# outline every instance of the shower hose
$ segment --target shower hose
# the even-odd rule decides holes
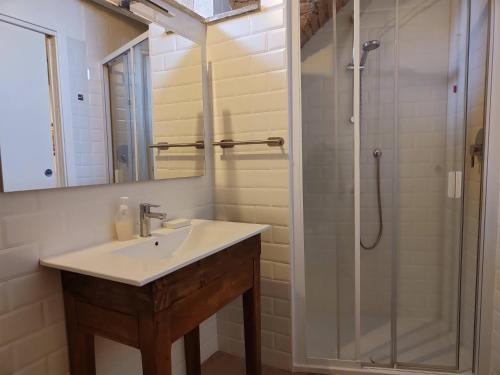
[[[361,239],[361,245],[363,249],[368,250],[372,250],[376,248],[380,242],[383,234],[383,214],[382,209],[381,186],[381,159],[382,153],[380,149],[376,149],[372,152],[376,162],[376,172],[377,194],[378,212],[379,226],[379,230],[377,238],[372,245],[366,245]]]

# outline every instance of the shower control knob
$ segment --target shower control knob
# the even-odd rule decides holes
[[[382,151],[381,150],[377,148],[378,149],[374,149],[373,152],[373,156],[378,159],[381,158],[382,154]]]

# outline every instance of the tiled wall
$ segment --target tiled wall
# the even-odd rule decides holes
[[[77,249],[110,240],[114,237],[112,222],[119,196],[126,195],[131,197],[136,218],[138,213],[136,207],[139,202],[149,202],[161,204],[171,217],[203,217],[210,218],[212,214],[210,177],[192,179],[127,185],[6,194],[0,194],[0,374],[8,374],[18,371],[36,374],[64,374],[67,370],[65,332],[60,283],[58,272],[39,268],[38,263],[39,258]],[[137,351],[102,340],[97,340],[98,369],[100,374],[136,374],[141,367]],[[215,323],[213,319],[205,329],[204,352],[206,356],[216,348]],[[177,370],[182,371],[182,349],[178,344],[174,348]]]
[[[74,166],[69,168],[74,169],[75,173],[74,179],[70,181],[70,185],[90,185],[107,183],[112,176],[108,176],[108,160],[106,154],[106,146],[107,138],[105,125],[104,98],[102,94],[102,63],[103,58],[132,40],[147,30],[147,26],[120,17],[93,5],[82,6],[83,21],[82,37],[74,38],[68,38],[68,76],[71,87],[71,109],[73,125],[73,145],[69,152],[73,154]],[[78,94],[83,94],[84,101],[78,100]],[[99,39],[91,36],[100,35]],[[95,34],[90,34],[91,29]]]
[[[290,256],[288,226],[289,211],[288,176],[288,107],[285,17],[285,0],[262,0],[262,12],[244,16],[208,27],[208,59],[211,66],[211,78],[214,112],[214,136],[216,140],[231,138],[237,140],[264,139],[274,136],[284,137],[286,142],[284,148],[270,148],[266,146],[244,146],[224,150],[216,149],[214,157],[215,179],[215,214],[218,219],[272,224],[272,231],[263,235],[262,272],[262,327],[263,361],[268,364],[288,369],[291,365],[290,277]],[[219,344],[221,350],[243,356],[243,335],[241,301],[239,299],[218,314]]]
[[[205,177],[127,185],[105,186],[34,192],[0,194],[0,374],[68,374],[64,320],[60,282],[58,272],[40,268],[38,264],[40,258],[49,256],[112,240],[114,236],[113,217],[120,196],[129,196],[134,210],[134,217],[138,217],[137,207],[140,202],[160,203],[170,217],[188,217],[211,218],[213,214],[213,183],[210,150],[207,150],[207,173]],[[66,39],[83,40],[84,31],[74,27],[84,24],[84,7],[95,6],[78,0],[42,0],[35,9],[31,0],[20,0],[0,5],[0,12],[56,30],[64,47]],[[99,338],[96,343],[98,374],[136,374],[141,372],[139,351],[104,340]],[[202,328],[202,354],[204,359],[218,348],[215,318],[211,318]],[[182,374],[184,370],[182,345],[179,341],[173,348],[175,374]]]
[[[166,33],[162,27],[151,25],[150,30],[150,44],[152,79],[152,114],[154,143],[166,142],[171,143],[192,143],[204,140],[203,111],[202,62],[202,47],[179,35],[172,33]],[[154,151],[154,172],[156,180],[171,177],[185,177],[202,174],[205,166],[204,150],[192,148],[172,148],[174,149]]]

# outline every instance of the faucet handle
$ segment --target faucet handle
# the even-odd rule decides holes
[[[141,203],[140,206],[141,211],[148,211],[152,208],[157,208],[162,207],[159,205],[147,203]]]

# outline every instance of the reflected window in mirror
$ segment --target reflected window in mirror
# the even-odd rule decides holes
[[[167,0],[187,8],[202,17],[207,21],[218,20],[253,11],[260,9],[261,0]]]

